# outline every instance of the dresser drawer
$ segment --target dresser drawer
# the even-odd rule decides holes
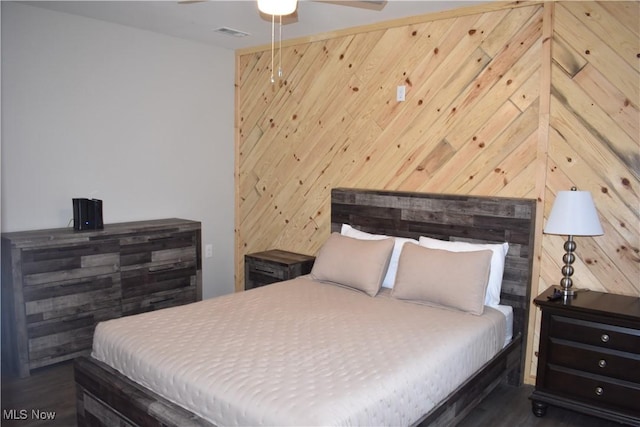
[[[25,286],[24,291],[29,368],[33,369],[73,358],[90,352],[95,325],[100,321],[121,316],[119,275],[114,273],[110,275],[83,278],[67,281]]]
[[[23,293],[26,319],[27,325],[35,322],[50,321],[71,315],[120,305],[120,277],[118,273],[108,275],[83,278],[59,282],[41,284],[37,286],[26,286]]]
[[[578,370],[609,377],[634,382],[640,384],[640,354],[628,353],[596,347],[570,341],[560,340],[551,338],[547,363],[573,368]]]
[[[120,259],[120,263],[123,268],[141,265],[146,265],[161,264],[168,261],[177,262],[196,259],[196,251],[197,239],[196,233],[191,231],[181,232],[171,230],[167,230],[134,236],[128,236],[121,240]]]
[[[124,239],[121,249],[121,278],[123,315],[129,315],[197,301],[198,266],[197,239],[194,232],[177,232],[170,230],[159,232],[147,233],[143,236],[136,236]]]
[[[640,385],[624,381],[619,381],[614,379],[586,373],[553,365],[548,365],[548,371],[546,375],[547,381],[547,386],[556,393],[581,399],[587,402],[605,407],[611,407],[637,414],[638,408],[638,402],[640,402]]]
[[[29,368],[33,369],[67,360],[73,359],[79,356],[90,354],[92,346],[95,327],[100,321],[121,317],[121,310],[119,305],[97,310],[89,311],[64,317],[30,323],[27,328],[28,334]]]
[[[116,239],[96,242],[22,250],[23,292],[28,361],[29,370],[71,359],[90,352],[95,325],[102,320],[121,316],[120,299],[119,256],[119,245]]]
[[[550,337],[574,341],[596,346],[634,353],[640,353],[640,330],[616,326],[607,324],[588,321],[582,319],[572,318],[556,315],[552,315],[549,332]]]
[[[84,242],[62,245],[50,245],[44,248],[24,249],[20,252],[22,281],[23,286],[36,286],[41,284],[58,282],[113,273],[117,273],[119,266],[119,241],[108,239],[92,242]]]
[[[197,271],[195,258],[192,262],[181,262],[156,265],[123,270],[121,274],[122,286],[122,299],[123,315],[137,314],[142,312],[156,310],[162,308],[190,303],[197,301]]]
[[[192,303],[198,301],[196,286],[187,288],[183,288],[162,292],[157,292],[153,294],[130,299],[122,301],[122,311],[124,316],[142,313],[144,312],[153,311],[165,308]]]
[[[196,285],[196,276],[197,272],[195,259],[190,262],[173,262],[143,266],[132,268],[123,269],[121,274],[122,288],[122,299],[126,300],[160,292],[169,291]]]

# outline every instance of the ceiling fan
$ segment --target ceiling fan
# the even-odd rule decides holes
[[[297,8],[298,4],[298,0],[257,0],[258,8],[261,18],[271,22],[271,54],[270,81],[272,85],[276,83],[275,61],[276,41],[276,20],[277,18],[279,31],[278,44],[278,63],[277,76],[279,81],[283,80],[282,60],[281,56],[282,48],[281,49],[282,35],[281,28],[284,25],[298,21]],[[385,6],[388,0],[308,0],[324,3],[376,10],[382,10]],[[180,4],[203,2],[208,0],[177,0]]]
[[[291,23],[298,22],[297,0],[257,0],[260,16],[267,21],[271,21],[273,16],[282,16],[281,22],[283,26]],[[386,5],[389,0],[308,0],[316,2],[373,10],[382,10]],[[183,4],[198,3],[210,0],[178,0],[178,3]]]

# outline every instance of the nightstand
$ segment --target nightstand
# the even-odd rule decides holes
[[[533,301],[542,311],[536,385],[531,397],[533,413],[539,417],[544,416],[548,405],[558,406],[619,422],[640,426],[640,298],[592,291],[581,291],[574,297],[551,301],[547,298],[554,292],[550,287]]]
[[[245,255],[245,291],[254,288],[281,281],[292,279],[296,277],[310,273],[316,257],[282,250],[270,250],[262,252],[254,253]]]

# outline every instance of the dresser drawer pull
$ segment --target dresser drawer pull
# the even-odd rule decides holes
[[[154,305],[163,303],[174,300],[174,297],[168,297],[166,298],[153,301],[150,301],[150,305]]]
[[[147,241],[154,242],[166,240],[172,239],[175,237],[173,236],[162,236],[158,237],[149,237]]]
[[[601,336],[601,340],[603,343],[607,343],[609,340],[610,339],[608,334],[602,334]]]
[[[607,364],[606,360],[602,359],[600,361],[599,359],[598,365],[600,368],[604,368],[608,365]]]
[[[254,269],[256,272],[265,273],[271,275],[275,274],[275,271],[273,270],[266,269],[258,267],[254,267]]]
[[[165,272],[176,268],[175,267],[174,265],[163,265],[165,266],[161,266],[151,267],[149,269],[149,273],[158,273]],[[175,260],[179,262],[181,260]]]
[[[604,392],[604,389],[601,387],[596,387],[595,392],[596,395],[598,396],[602,396]]]

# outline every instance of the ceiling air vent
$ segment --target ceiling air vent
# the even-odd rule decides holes
[[[221,27],[214,30],[214,32],[215,32],[229,36],[236,37],[245,37],[250,35],[250,33],[245,32],[227,27]]]

